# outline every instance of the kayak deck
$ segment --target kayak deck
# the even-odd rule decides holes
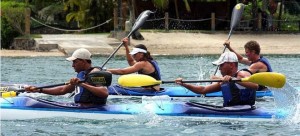
[[[232,118],[236,119],[243,118],[271,119],[278,118],[285,118],[286,113],[279,111],[275,111],[258,108],[250,107],[225,107],[213,106],[204,104],[185,102],[160,102],[128,104],[102,105],[97,106],[93,107],[82,107],[76,104],[72,103],[68,103],[56,102],[43,99],[29,97],[23,96],[25,97],[1,98],[1,120],[26,119],[38,118],[59,117],[69,117],[84,118],[101,120],[110,119],[124,119],[131,118],[137,115],[144,113],[151,113],[162,116],[191,117],[200,118],[204,117],[219,118]]]

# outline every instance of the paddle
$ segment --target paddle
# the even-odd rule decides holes
[[[82,82],[86,82],[90,84],[92,84],[104,86],[110,86],[112,81],[112,74],[110,72],[102,71],[96,71],[98,72],[93,72],[88,74],[85,81],[79,81]],[[14,97],[21,93],[25,92],[25,89],[19,89],[21,90],[17,90],[13,91],[14,90],[2,91],[0,93],[1,93],[1,97],[5,98],[8,97]],[[64,85],[68,85],[70,83],[69,82],[57,84],[43,86],[39,87],[36,87],[36,89],[50,88]]]
[[[1,97],[4,98],[10,97],[14,97],[20,94],[21,93],[25,92],[25,89],[21,89],[19,90],[10,91],[8,90],[9,91],[4,91],[0,92],[1,93]],[[36,87],[36,89],[40,89],[47,88],[55,87],[70,84],[67,82],[65,83],[63,83],[50,85],[38,87]]]
[[[21,93],[27,92],[24,90],[26,89],[20,89],[18,90],[13,90],[1,91],[0,93],[2,98],[15,97],[19,95]],[[39,89],[50,88],[64,85],[68,85],[70,83],[68,82],[64,82],[66,83],[61,83],[57,84],[49,85],[44,86],[36,87],[36,89]],[[83,82],[85,81],[80,81]]]
[[[128,39],[135,31],[136,31],[142,26],[147,19],[151,13],[155,13],[150,11],[151,10],[145,10],[147,11],[143,11],[139,16],[133,26],[130,32],[127,36]],[[103,68],[106,64],[115,54],[120,48],[124,43],[122,42],[115,50],[102,65],[101,68]]]
[[[234,29],[239,23],[241,19],[244,9],[245,5],[241,3],[239,3],[236,5],[235,6],[232,12],[231,20],[230,25],[230,29],[227,40],[229,40],[232,34],[232,32]],[[214,75],[217,73],[219,66],[217,66],[217,70],[216,68]],[[226,49],[226,47],[225,45],[223,52],[221,53],[224,53]]]
[[[284,75],[279,73],[273,72],[260,72],[262,73],[257,73],[250,76],[250,77],[239,79],[234,79],[230,81],[235,82],[251,82],[266,86],[268,86],[276,88],[282,88],[284,85],[286,81],[286,79]],[[125,75],[121,76],[118,80],[118,82],[121,86],[130,87],[150,86],[153,85],[168,83],[175,83],[175,81],[159,81],[150,76],[139,74],[128,74],[130,75]],[[183,81],[183,83],[188,83],[207,82],[222,82],[222,80],[193,80],[191,81]]]

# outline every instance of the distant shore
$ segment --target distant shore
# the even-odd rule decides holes
[[[0,49],[0,56],[5,57],[21,57],[26,56],[30,57],[43,56],[65,56],[65,54],[64,54],[58,50],[53,50],[46,52],[31,51],[27,50],[6,50],[2,49],[1,51]]]
[[[174,32],[170,33],[152,32],[142,32],[142,34],[145,39],[143,40],[131,40],[131,45],[142,44],[146,45],[151,54],[156,55],[181,55],[214,54],[221,54],[224,48],[222,44],[224,43],[228,36],[227,34],[214,34],[194,33]],[[238,52],[244,54],[244,45],[247,41],[252,40],[256,40],[261,46],[261,54],[300,54],[300,34],[232,34],[230,41],[231,41],[231,46]],[[43,52],[23,50],[6,50],[2,49],[0,52],[0,56],[9,56],[13,57],[24,56],[65,56],[65,54],[56,49],[47,52]],[[116,55],[124,55],[124,48],[120,48]],[[113,48],[117,48],[114,45]]]

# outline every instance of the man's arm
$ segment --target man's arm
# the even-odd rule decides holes
[[[143,69],[143,68],[145,64],[143,63],[146,63],[142,61],[140,62],[135,63],[133,66],[126,67],[128,68],[118,69],[108,69],[106,70],[112,73],[112,74],[121,75],[133,73],[137,72],[142,69]]]
[[[240,54],[235,51],[230,45],[230,41],[226,41],[224,44],[226,47],[227,48],[232,52],[234,52],[236,54],[239,61],[239,63],[245,64],[246,65],[250,65],[251,64],[251,60],[250,62],[247,58],[245,58]]]
[[[253,63],[253,64],[249,66],[249,70],[253,73],[266,72],[267,72],[267,67],[264,63],[260,62],[255,62],[257,63]]]
[[[35,89],[38,87],[32,86],[25,87],[26,92],[35,92],[47,94],[52,95],[64,95],[64,94],[73,92],[75,90],[75,86],[73,85],[63,85],[65,86],[61,86],[50,88]]]
[[[247,88],[256,89],[258,89],[259,85],[258,87],[258,84],[250,82],[237,82],[238,84]],[[245,71],[239,71],[237,77],[238,79],[245,78],[251,76],[251,74],[249,72]]]
[[[91,92],[95,95],[99,97],[106,98],[107,98],[109,94],[108,93],[107,87],[103,86],[93,86],[86,83],[83,83],[79,84],[79,85],[85,88]]]
[[[124,43],[125,50],[127,61],[130,66],[134,65],[136,62],[129,53],[130,53],[128,45],[129,45],[129,38],[125,38],[121,41]]]
[[[176,83],[194,92],[195,93],[199,94],[203,94],[219,91],[221,88],[221,83],[216,83],[205,86],[201,86],[190,84],[183,83],[182,78],[178,78],[175,80],[175,84]]]

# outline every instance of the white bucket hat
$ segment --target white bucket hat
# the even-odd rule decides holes
[[[226,52],[224,53],[223,53],[217,61],[211,62],[215,65],[220,65],[226,62],[238,62],[238,59],[235,53],[231,52]]]
[[[80,49],[75,50],[72,55],[71,57],[65,58],[69,61],[72,61],[76,59],[80,59],[89,60],[91,59],[91,54],[88,50],[84,48],[80,48]]]

